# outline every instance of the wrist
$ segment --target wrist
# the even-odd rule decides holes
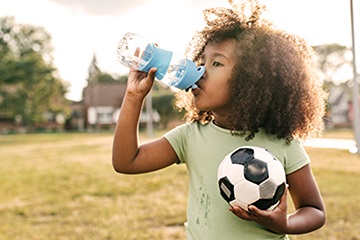
[[[125,102],[127,102],[133,105],[138,105],[138,104],[142,105],[144,101],[146,96],[143,96],[139,94],[135,94],[131,92],[126,92],[124,96],[123,104]]]

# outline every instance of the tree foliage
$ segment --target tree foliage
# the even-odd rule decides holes
[[[154,85],[152,90],[153,94],[153,108],[157,110],[159,113],[161,117],[160,124],[161,122],[162,127],[167,128],[169,122],[174,121],[179,121],[183,119],[183,115],[184,115],[180,110],[176,108],[175,103],[175,97],[174,93],[169,87],[165,87],[160,83],[157,80]]]
[[[103,72],[102,72],[98,66],[96,55],[94,54],[89,68],[87,82],[89,85],[93,84],[110,83],[110,84],[119,82],[119,80],[114,78],[111,74]],[[125,79],[125,84],[126,82],[127,76]]]
[[[344,46],[337,44],[323,44],[325,45],[313,46],[318,55],[318,66],[320,74],[319,74],[322,79],[327,83],[339,84],[347,81],[351,78],[352,72],[351,54],[350,49]]]
[[[57,72],[53,65],[52,53],[53,49],[50,43],[51,37],[43,28],[27,25],[17,24],[12,17],[0,18],[0,113],[14,119],[16,116],[20,116],[24,125],[31,128],[44,121],[43,115],[47,112],[57,113],[61,112],[65,113],[69,113],[68,101],[64,98],[68,87],[57,76]]]

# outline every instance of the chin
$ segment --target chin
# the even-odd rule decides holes
[[[195,102],[195,107],[200,111],[206,111],[204,112],[209,111],[210,111],[212,110],[207,108],[207,107],[200,104],[196,104]]]

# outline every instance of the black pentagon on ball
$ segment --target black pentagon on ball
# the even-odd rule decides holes
[[[247,162],[253,159],[254,157],[254,150],[250,148],[240,148],[231,155],[230,158],[233,164],[239,164],[243,165]]]
[[[258,184],[262,183],[265,180],[269,178],[268,168],[267,167],[267,163],[258,159],[255,158],[250,161],[246,162],[244,165],[244,175],[247,180],[253,183]]]
[[[270,207],[274,205],[280,200],[283,195],[285,191],[285,187],[286,187],[285,183],[282,183],[282,184],[278,186],[274,195],[271,199],[260,199],[257,201],[251,204],[262,210],[266,210],[270,208]]]
[[[254,157],[254,150],[250,148],[240,148],[240,149],[234,152],[230,157],[233,164],[239,164],[244,165],[244,175],[247,180],[256,184],[259,184],[265,180],[269,177],[267,165],[266,163],[262,161],[255,158]]]
[[[218,182],[221,196],[228,202],[235,200],[234,187],[234,186],[229,180],[227,177],[220,178]]]

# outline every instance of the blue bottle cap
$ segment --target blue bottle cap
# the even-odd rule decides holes
[[[180,80],[177,85],[173,86],[175,87],[183,90],[187,89],[191,87],[201,78],[205,71],[205,67],[203,66],[197,67],[194,62],[188,59],[186,59],[187,65],[186,71],[184,75]]]
[[[157,69],[155,77],[159,80],[163,79],[169,66],[171,60],[172,54],[172,52],[156,47],[153,43],[149,43],[151,44],[148,44],[144,51],[143,55],[141,56],[142,60],[148,62],[144,65],[140,65],[139,68],[140,71],[148,72],[152,67],[156,67]]]

